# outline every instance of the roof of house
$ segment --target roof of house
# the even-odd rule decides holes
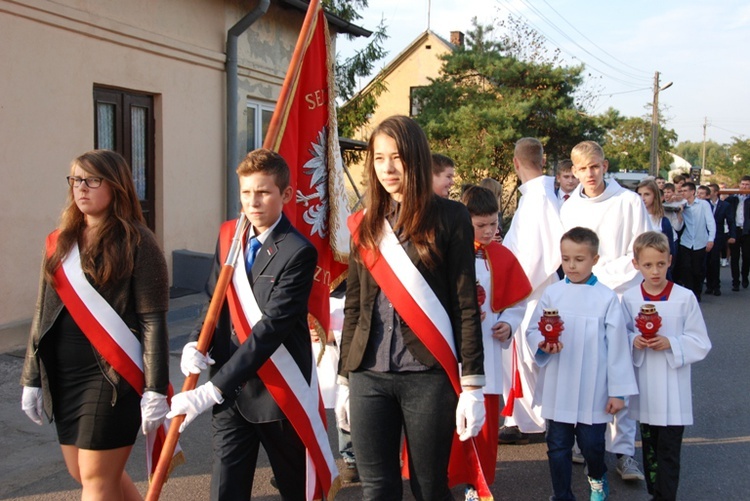
[[[355,36],[359,36],[368,37],[372,35],[372,31],[367,30],[327,11],[324,13],[330,25],[334,26],[339,33],[343,33]],[[279,0],[283,3],[303,12],[307,11],[309,5],[309,1],[301,0]]]
[[[418,36],[387,64],[383,68],[380,72],[352,98],[352,100],[368,91],[376,79],[381,79],[386,77],[392,72],[405,60],[416,51],[419,46],[431,35],[438,39],[442,43],[451,51],[455,50],[456,46],[445,39],[433,31],[429,29],[423,32]]]

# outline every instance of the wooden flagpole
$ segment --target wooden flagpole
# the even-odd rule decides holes
[[[263,146],[264,148],[278,151],[282,127],[288,115],[288,111],[294,96],[294,91],[302,65],[306,48],[309,44],[314,31],[313,27],[318,11],[320,0],[311,0],[290,62],[288,71],[282,86],[276,108],[272,116]]]
[[[211,342],[228,286],[234,271],[234,264],[241,249],[241,241],[242,235],[248,223],[246,217],[243,212],[238,220],[235,232],[227,258],[221,270],[197,343],[197,350],[205,354]],[[158,501],[163,485],[167,478],[171,461],[180,435],[179,428],[185,418],[185,414],[173,418],[164,444],[145,499],[147,501]],[[191,374],[185,379],[181,392],[192,390],[196,387],[200,374]]]

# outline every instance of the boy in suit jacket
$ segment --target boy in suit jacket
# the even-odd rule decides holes
[[[719,198],[719,186],[714,183],[708,185],[709,192],[707,199],[711,205],[712,210],[716,226],[716,233],[713,247],[707,256],[706,293],[721,296],[720,285],[720,262],[721,256],[726,250],[727,245],[734,244],[736,238],[734,214],[729,203]],[[701,186],[698,191],[705,191],[706,187]]]
[[[734,195],[727,198],[727,202],[731,204],[736,224],[736,240],[734,244],[730,244],[731,257],[732,291],[739,291],[740,282],[740,278],[744,289],[750,285],[748,278],[750,271],[750,195]],[[750,190],[750,176],[742,176],[739,188],[742,190]],[[742,259],[742,265],[740,269],[740,256]]]
[[[250,152],[237,169],[242,209],[251,225],[243,237],[244,264],[239,257],[228,297],[224,302],[212,344],[210,357],[197,351],[195,342],[188,343],[183,351],[181,367],[184,374],[196,373],[212,364],[210,381],[194,390],[178,394],[173,398],[171,415],[186,414],[185,425],[201,413],[213,407],[212,433],[214,462],[211,489],[211,500],[250,499],[258,450],[261,443],[268,455],[282,499],[304,500],[306,472],[305,445],[257,372],[277,351],[285,348],[309,385],[312,374],[312,351],[307,319],[307,306],[317,261],[317,250],[291,224],[281,209],[293,197],[293,189],[289,182],[289,169],[283,158],[275,152],[260,149]],[[261,315],[246,337],[231,303],[233,293],[241,297],[236,275],[244,269]],[[212,296],[228,247],[227,236],[233,233],[236,221],[228,221],[222,228],[212,271],[205,289]],[[192,340],[197,339],[198,329],[192,334]]]

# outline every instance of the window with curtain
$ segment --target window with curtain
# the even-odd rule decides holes
[[[150,229],[155,230],[155,177],[154,136],[155,132],[153,95],[138,92],[94,86],[95,134],[94,143],[96,149],[110,149],[118,152],[126,159],[131,168],[136,190],[147,223]]]

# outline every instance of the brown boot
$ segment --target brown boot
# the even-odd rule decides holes
[[[358,483],[360,480],[356,463],[352,462],[345,462],[345,466],[340,473],[341,480],[343,484],[354,483]]]

